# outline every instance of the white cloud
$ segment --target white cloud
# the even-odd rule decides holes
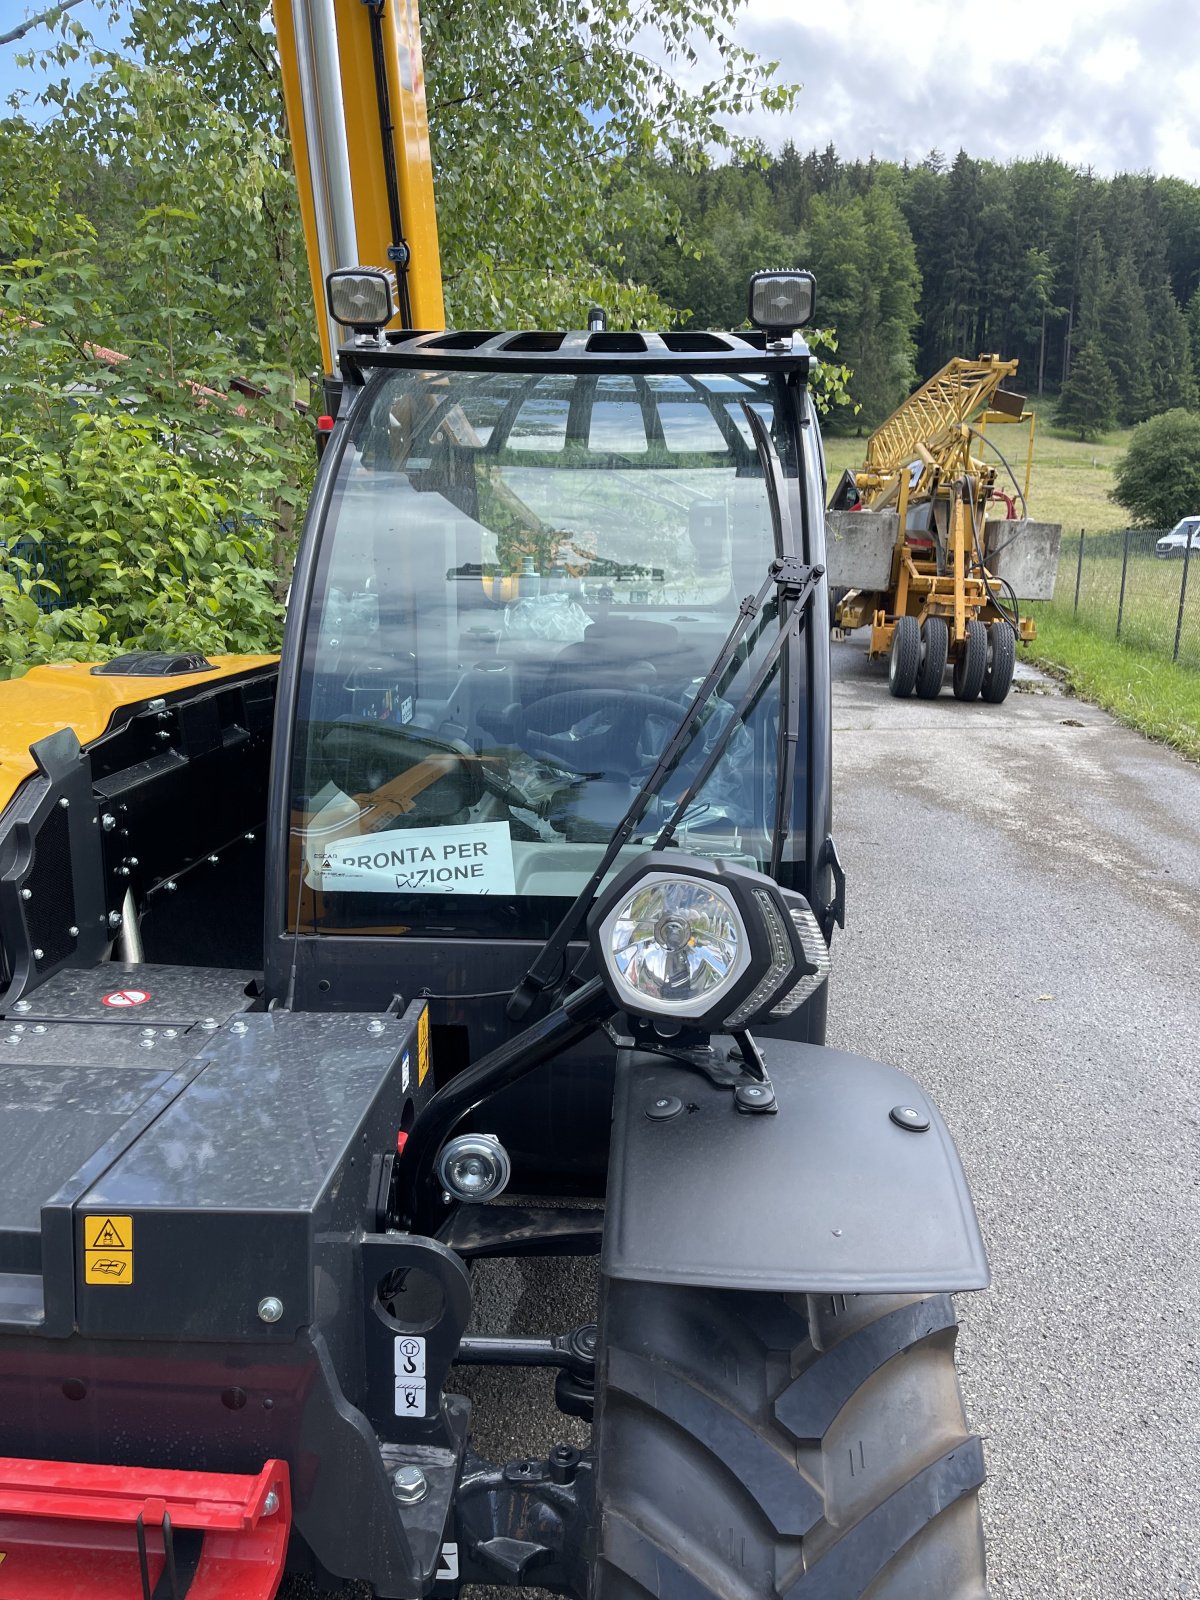
[[[1101,173],[1149,169],[1200,181],[1200,4],[1189,0],[1024,0],[850,0],[805,6],[794,0],[750,0],[734,24],[736,41],[780,62],[782,77],[804,85],[793,114],[783,117],[754,114],[738,129],[777,147],[789,137],[802,149],[834,143],[843,156],[918,160],[931,148],[1002,160],[1048,152]]]

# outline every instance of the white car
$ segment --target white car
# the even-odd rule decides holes
[[[1200,551],[1200,516],[1193,516],[1182,519],[1172,530],[1157,541],[1155,547],[1155,554],[1159,559],[1179,558],[1183,557],[1189,543],[1192,551]]]

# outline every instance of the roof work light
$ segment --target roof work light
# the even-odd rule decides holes
[[[757,327],[769,333],[782,334],[807,325],[813,314],[815,299],[815,280],[812,273],[802,270],[772,270],[752,274],[749,287],[749,320]]]
[[[391,272],[380,269],[360,268],[338,269],[329,274],[326,281],[329,312],[335,321],[360,333],[378,332],[394,317],[396,307],[395,278]]]

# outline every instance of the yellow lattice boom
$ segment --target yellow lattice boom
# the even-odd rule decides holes
[[[903,476],[921,463],[923,469],[908,491],[909,503],[932,496],[937,486],[971,473],[989,484],[993,474],[970,456],[971,427],[983,428],[990,422],[1017,422],[1026,417],[1020,397],[1005,391],[1004,382],[1014,376],[1019,363],[988,354],[973,360],[956,356],[912,395],[869,437],[864,468],[856,475],[865,506],[876,509],[897,499]]]

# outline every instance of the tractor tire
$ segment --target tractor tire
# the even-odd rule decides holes
[[[949,649],[949,631],[946,621],[939,617],[929,616],[921,629],[921,659],[915,687],[918,696],[925,699],[937,698],[941,690]]]
[[[987,627],[977,619],[969,619],[966,624],[966,637],[960,654],[954,665],[953,676],[953,690],[955,697],[961,701],[971,701],[978,697],[982,689],[988,664],[989,652]]]
[[[889,658],[889,692],[895,698],[906,698],[911,694],[916,684],[921,661],[921,638],[919,626],[915,618],[903,615],[895,624]]]
[[[981,697],[986,703],[998,704],[1005,700],[1011,687],[1015,668],[1015,634],[1010,624],[1004,621],[996,621],[988,628],[989,642],[988,661],[981,690]]]
[[[967,1429],[954,1365],[955,1317],[949,1296],[789,1296],[604,1280],[596,1418],[598,1536],[589,1600],[986,1600],[985,1554],[977,1495],[985,1476],[981,1441]]]

